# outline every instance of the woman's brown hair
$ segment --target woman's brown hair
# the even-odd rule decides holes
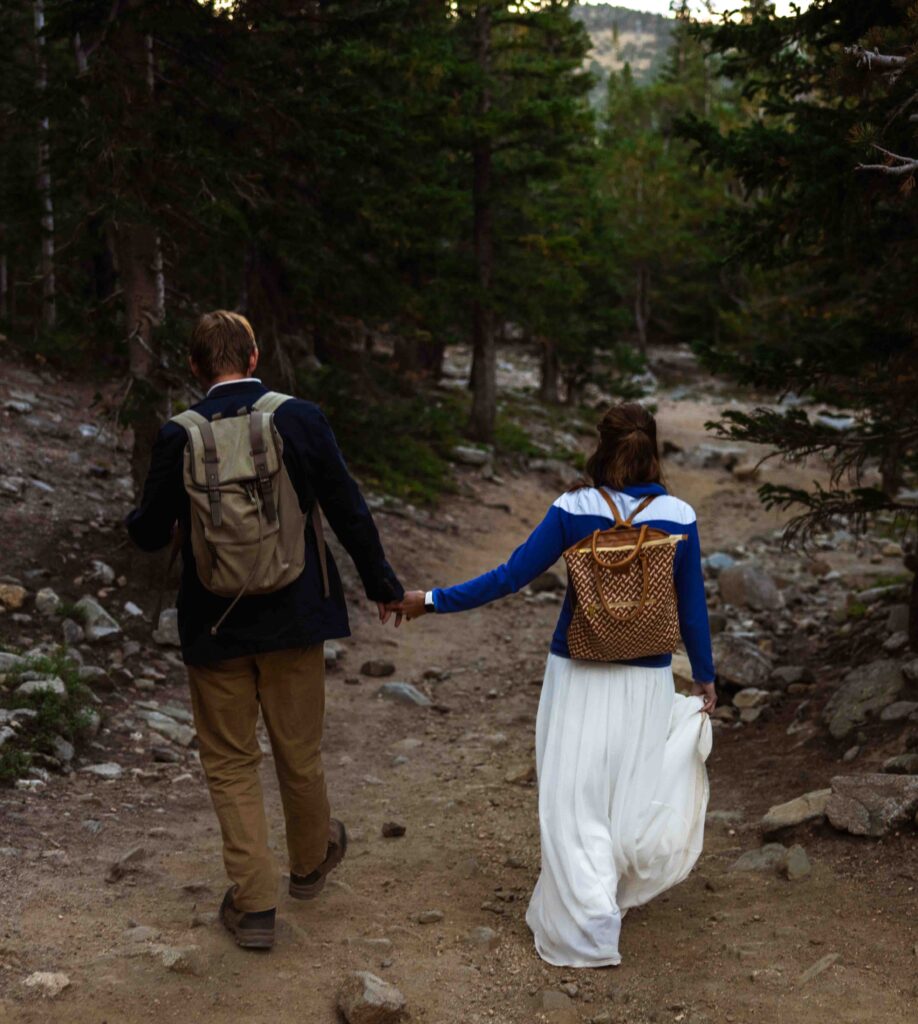
[[[618,491],[633,484],[662,483],[661,461],[658,448],[656,422],[651,413],[637,403],[621,403],[610,408],[597,426],[599,441],[596,449],[586,462],[586,472],[595,487],[606,485]]]

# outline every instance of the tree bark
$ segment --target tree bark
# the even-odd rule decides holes
[[[638,346],[642,354],[647,355],[648,336],[647,330],[649,318],[649,271],[645,266],[640,265],[637,272],[635,288],[635,300],[634,309]]]
[[[56,324],[56,301],[54,216],[52,182],[50,166],[50,123],[46,114],[39,118],[36,183],[41,215],[41,255],[40,270],[42,282],[42,326],[48,330],[53,330]],[[42,102],[47,91],[47,63],[45,53],[45,21],[44,0],[33,0],[33,11],[36,51],[36,89]]]
[[[474,439],[487,442],[493,440],[496,417],[496,352],[491,295],[493,264],[493,214],[491,202],[492,146],[483,126],[478,124],[478,136],[473,146],[473,242],[477,287],[472,313],[472,367],[470,384],[473,396],[469,430]],[[491,109],[491,95],[488,80],[491,64],[491,11],[484,2],[476,10],[476,58],[484,81],[478,98],[477,113],[482,122]]]
[[[555,405],[559,403],[559,375],[560,367],[556,344],[552,338],[544,337],[541,344],[541,371],[539,396],[542,402]]]

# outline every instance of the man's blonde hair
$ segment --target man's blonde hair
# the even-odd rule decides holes
[[[246,317],[230,311],[218,310],[200,316],[192,331],[189,354],[199,374],[208,379],[231,373],[247,373],[250,359],[257,346],[253,329]]]

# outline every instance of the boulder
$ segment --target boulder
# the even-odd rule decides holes
[[[121,628],[115,619],[90,595],[84,595],[76,605],[76,609],[82,619],[86,638],[90,642],[98,642],[112,637],[121,633]]]
[[[747,562],[723,568],[718,577],[719,592],[724,602],[735,607],[747,607],[754,610],[777,610],[784,606],[783,598],[771,576],[758,566]]]
[[[854,669],[846,675],[841,686],[831,697],[824,710],[824,719],[833,738],[842,739],[847,736],[858,726],[864,723],[869,716],[896,702],[905,685],[903,674],[896,660],[882,659]]]
[[[914,683],[918,683],[918,657],[902,665],[902,672],[907,681]]]
[[[742,688],[753,687],[766,690],[773,672],[771,660],[753,643],[746,639],[732,634],[722,633],[713,638],[714,660],[721,680],[727,683]]]
[[[21,656],[8,652],[0,651],[0,672],[7,672],[18,669],[23,668],[27,661]]]
[[[771,688],[784,690],[790,686],[802,683],[808,683],[812,681],[812,674],[805,666],[791,665],[776,667],[772,673],[770,682]]]
[[[838,776],[832,779],[832,791],[826,806],[827,819],[835,828],[857,835],[879,837],[910,821],[918,808],[918,776],[871,773],[865,774]]]
[[[381,698],[412,706],[431,707],[431,701],[414,686],[405,682],[391,682],[382,685],[376,694]]]
[[[904,630],[893,634],[884,641],[881,648],[888,654],[895,654],[905,651],[908,646],[909,640],[908,635]]]
[[[822,789],[809,792],[789,801],[771,807],[761,820],[762,833],[771,834],[783,829],[797,826],[806,822],[818,820],[824,816],[827,802],[832,789]]]
[[[484,466],[492,461],[492,455],[489,451],[469,446],[457,445],[450,450],[450,456],[453,461],[463,465],[478,467]]]
[[[395,1024],[404,1017],[406,1006],[405,998],[397,988],[369,972],[359,971],[349,975],[339,990],[337,996],[337,1007],[347,1024]]]
[[[152,635],[153,640],[160,645],[180,647],[181,643],[178,628],[178,613],[176,608],[163,609],[160,614],[157,628]]]

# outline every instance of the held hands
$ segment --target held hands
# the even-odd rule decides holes
[[[380,622],[384,624],[394,615],[396,628],[401,624],[403,617],[409,621],[417,618],[427,613],[425,602],[426,592],[421,590],[405,592],[401,601],[377,604]]]

